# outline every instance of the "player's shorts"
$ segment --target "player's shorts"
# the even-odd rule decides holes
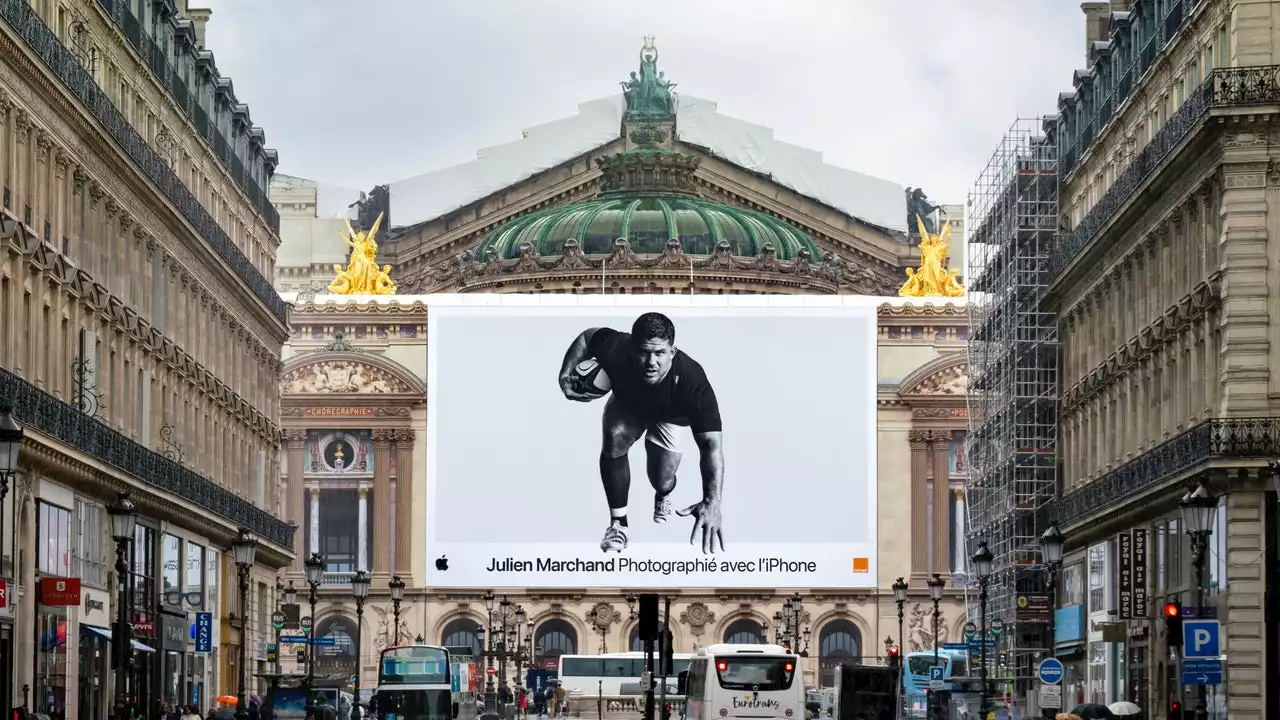
[[[673,453],[681,453],[676,436],[682,427],[676,424],[664,422],[643,423],[643,428],[646,442]],[[627,416],[627,420],[634,424],[642,424],[611,394],[606,402],[605,413],[606,417],[621,414]]]

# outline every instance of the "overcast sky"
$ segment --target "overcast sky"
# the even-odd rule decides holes
[[[282,158],[279,172],[361,190],[473,159],[478,149],[519,139],[521,129],[575,114],[579,103],[621,92],[617,84],[636,68],[643,35],[656,35],[660,68],[681,92],[718,102],[720,113],[773,128],[778,139],[821,151],[828,163],[924,189],[935,202],[961,202],[1012,120],[1055,112],[1057,92],[1070,89],[1071,71],[1084,64],[1084,17],[1076,0],[366,0],[190,0],[213,9],[206,37],[221,73],[233,79],[236,93]]]

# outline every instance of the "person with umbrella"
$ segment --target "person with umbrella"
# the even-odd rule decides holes
[[[1094,703],[1085,703],[1075,707],[1071,712],[1081,720],[1111,720],[1115,717],[1109,708],[1105,705]]]

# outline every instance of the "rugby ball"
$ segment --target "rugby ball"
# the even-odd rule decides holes
[[[577,393],[595,398],[599,398],[609,393],[611,389],[611,383],[607,374],[596,360],[590,359],[577,364],[574,369],[572,376],[572,382],[573,388]]]

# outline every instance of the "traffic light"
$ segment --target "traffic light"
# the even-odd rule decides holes
[[[1180,702],[1174,700],[1171,704],[1169,713],[1168,720],[1183,720],[1182,708]]]
[[[674,666],[674,658],[673,635],[669,629],[663,628],[662,631],[664,637],[661,644],[659,664],[660,674],[667,676],[675,675]]]
[[[898,646],[891,646],[889,649],[889,666],[895,668],[900,667],[901,662],[900,649]]]
[[[1182,615],[1180,603],[1176,602],[1169,602],[1164,605],[1164,620],[1167,645],[1171,648],[1182,646]]]

